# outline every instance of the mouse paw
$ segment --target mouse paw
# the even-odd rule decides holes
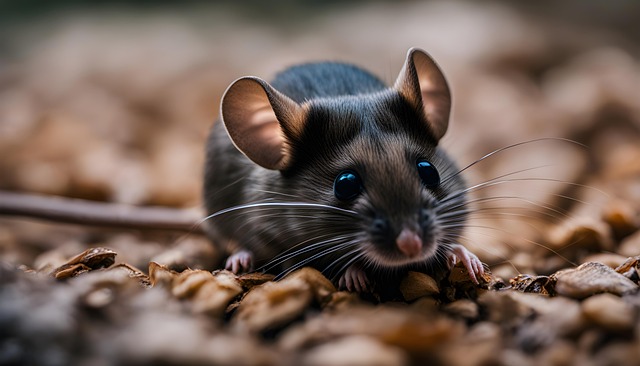
[[[469,274],[470,279],[476,284],[479,284],[477,277],[484,275],[484,268],[483,264],[475,254],[471,252],[463,246],[459,244],[455,244],[451,246],[451,250],[448,256],[448,262],[449,268],[453,268],[459,259],[463,263]]]
[[[365,272],[359,266],[355,265],[351,265],[346,269],[345,273],[339,278],[338,288],[345,289],[351,292],[370,292],[370,283],[368,278]]]
[[[252,252],[245,250],[241,250],[228,257],[226,262],[225,269],[229,270],[236,274],[243,272],[248,272],[252,270],[253,262],[253,256]]]

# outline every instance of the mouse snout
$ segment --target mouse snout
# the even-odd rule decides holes
[[[411,258],[416,257],[420,255],[422,251],[423,244],[422,240],[418,234],[414,231],[405,227],[401,232],[396,239],[396,245],[400,252],[407,256]]]

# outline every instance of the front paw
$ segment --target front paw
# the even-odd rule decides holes
[[[351,292],[356,292],[361,293],[366,292],[370,292],[370,283],[368,278],[365,272],[357,265],[353,264],[347,268],[344,274],[340,277],[338,285],[339,289],[345,289]]]
[[[253,263],[253,256],[252,252],[245,250],[241,250],[228,257],[224,268],[236,274],[248,272],[252,271]]]
[[[467,270],[470,278],[476,285],[479,284],[478,277],[484,276],[484,268],[483,264],[475,254],[471,252],[463,246],[459,244],[455,244],[451,246],[450,251],[447,258],[448,262],[449,268],[453,268],[459,259],[461,261]]]

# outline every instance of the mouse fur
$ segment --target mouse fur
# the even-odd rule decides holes
[[[209,216],[206,221],[207,230],[213,242],[225,248],[230,254],[225,267],[237,273],[259,268],[281,275],[306,265],[313,266],[335,280],[339,286],[352,291],[367,291],[374,276],[418,266],[432,267],[463,261],[474,281],[483,271],[481,261],[459,243],[467,216],[466,186],[454,162],[438,144],[448,127],[451,99],[448,84],[437,64],[422,49],[410,49],[395,85],[389,87],[374,75],[354,65],[334,62],[311,63],[292,67],[280,73],[269,83],[257,77],[240,78],[231,84],[222,98],[220,120],[215,123],[208,138],[204,185],[204,203]],[[334,189],[338,175],[353,172],[354,182],[360,182],[357,197],[340,200]],[[415,164],[425,160],[436,169],[440,179],[437,186],[425,186]]]

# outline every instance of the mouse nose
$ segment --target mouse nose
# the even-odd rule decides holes
[[[412,258],[420,255],[422,251],[423,243],[421,239],[416,232],[408,228],[404,228],[401,232],[396,239],[396,245],[400,251],[408,257]]]

